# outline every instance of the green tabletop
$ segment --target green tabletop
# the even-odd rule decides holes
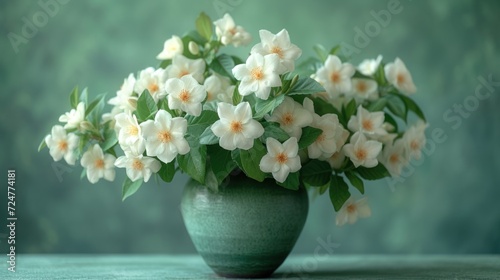
[[[500,255],[466,255],[456,256],[422,255],[409,256],[401,255],[345,255],[323,256],[294,255],[289,257],[273,276],[272,279],[284,278],[289,279],[500,279]],[[200,256],[192,255],[17,255],[16,273],[7,272],[7,264],[3,262],[0,279],[140,279],[222,279],[212,272],[204,263]]]

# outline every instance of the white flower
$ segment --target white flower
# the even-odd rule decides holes
[[[290,38],[287,30],[284,29],[275,35],[267,30],[260,30],[259,33],[262,42],[257,44],[252,48],[251,53],[258,53],[264,56],[270,54],[275,54],[279,57],[281,65],[285,68],[287,72],[292,72],[294,69],[294,61],[299,58],[302,52],[300,48],[290,42]]]
[[[380,160],[390,173],[392,177],[396,177],[400,176],[402,167],[403,167],[408,163],[409,159],[407,153],[406,146],[405,148],[405,143],[402,139],[398,139],[393,143],[386,143],[380,156]]]
[[[412,77],[410,73],[407,69],[403,61],[398,58],[396,58],[394,62],[386,65],[384,69],[387,80],[392,84],[399,90],[407,94],[411,94],[416,92],[416,87],[413,82]]]
[[[102,124],[109,122],[110,122],[110,127],[113,128],[115,127],[115,116],[123,112],[123,110],[116,106],[114,107],[113,107],[111,111],[103,114],[102,117]]]
[[[368,204],[366,196],[356,201],[351,198],[348,199],[342,207],[337,214],[336,219],[336,225],[341,226],[347,223],[352,224],[356,222],[358,218],[366,218],[371,216],[371,211]]]
[[[282,144],[275,139],[271,138],[266,138],[266,144],[268,153],[262,157],[259,166],[263,172],[271,172],[277,182],[283,183],[291,172],[297,172],[301,167],[300,158],[298,155],[298,145],[297,138],[291,137]]]
[[[377,70],[382,60],[382,55],[378,55],[376,59],[367,59],[362,62],[358,67],[358,70],[364,75],[368,76],[372,76]]]
[[[164,98],[167,94],[164,87],[164,84],[167,78],[166,72],[163,68],[155,69],[150,67],[141,71],[137,80],[135,84],[135,90],[140,96],[146,88],[156,103],[162,98]]]
[[[247,45],[251,40],[251,35],[247,32],[240,26],[236,26],[236,25],[233,19],[230,15],[226,13],[223,18],[219,19],[214,22],[217,38],[221,41],[223,45],[227,45],[232,44],[236,47],[243,45]]]
[[[354,132],[358,131],[363,133],[367,136],[374,139],[379,136],[387,135],[387,131],[383,128],[384,120],[384,112],[372,112],[372,113],[365,109],[360,105],[357,110],[357,114],[352,116],[348,123],[348,128]]]
[[[111,98],[108,102],[108,104],[113,105],[124,111],[130,111],[132,112],[136,110],[137,101],[137,97],[133,96],[135,85],[136,80],[133,74],[129,74],[129,75],[124,81],[121,87],[117,92],[115,97]]]
[[[205,99],[207,94],[205,88],[201,85],[190,75],[179,78],[173,78],[168,80],[165,84],[165,90],[169,93],[168,98],[168,104],[171,109],[180,109],[188,114],[195,116],[200,116],[202,109],[202,103]]]
[[[239,103],[236,107],[228,103],[220,102],[217,107],[217,110],[220,120],[216,121],[211,127],[211,129],[216,136],[219,137],[219,145],[226,150],[233,150],[237,148],[247,150],[253,147],[254,139],[258,138],[264,133],[264,129],[260,123],[252,119],[252,113],[250,105],[248,102]]]
[[[378,98],[377,90],[378,88],[378,84],[374,80],[359,78],[354,78],[351,80],[352,84],[352,91],[350,95],[355,98],[356,101],[361,103],[365,100],[370,100],[372,101]]]
[[[336,152],[331,156],[327,158],[320,157],[320,160],[324,160],[328,162],[333,169],[340,169],[342,166],[345,159],[345,155],[343,151],[341,149],[340,151]]]
[[[83,102],[78,103],[78,104],[76,109],[72,109],[68,112],[64,114],[59,117],[59,121],[62,122],[66,123],[64,126],[65,129],[80,129],[80,123],[84,121],[85,117],[85,103]]]
[[[180,117],[173,118],[166,110],[159,110],[156,115],[154,120],[148,120],[140,124],[146,143],[146,151],[148,156],[157,156],[160,161],[167,163],[171,162],[179,154],[183,155],[188,153],[191,150],[184,136],[187,130],[187,120]]]
[[[232,85],[228,87],[227,87],[225,91],[217,95],[217,100],[222,102],[231,103],[232,103],[233,97],[234,92],[236,88],[236,86]]]
[[[346,144],[343,148],[345,155],[350,158],[353,163],[355,167],[363,166],[368,168],[375,167],[378,163],[377,157],[382,149],[382,143],[372,140],[367,140],[364,134],[360,132],[355,132],[352,136],[349,144]]]
[[[188,75],[192,75],[195,80],[199,83],[203,83],[204,77],[205,67],[206,67],[204,59],[191,59],[187,58],[182,55],[176,55],[172,60],[172,64],[165,69],[168,75],[168,78],[180,78]]]
[[[255,94],[258,98],[266,100],[270,94],[271,87],[281,86],[282,84],[279,75],[283,73],[279,71],[281,67],[278,56],[274,54],[263,56],[255,52],[248,57],[245,64],[236,65],[232,71],[236,79],[241,81],[241,82],[238,88],[241,95],[245,96],[255,92]]]
[[[115,122],[116,120],[115,128],[118,132],[118,141],[123,150],[130,150],[138,154],[143,154],[145,147],[144,138],[143,138],[140,125],[138,123],[136,116],[129,113],[123,113],[119,114],[115,116]]]
[[[78,136],[73,133],[67,133],[63,127],[59,125],[52,126],[51,134],[45,137],[45,142],[49,149],[49,153],[55,161],[59,161],[64,157],[65,161],[70,165],[74,165],[76,158],[74,151],[78,144],[79,140]]]
[[[349,93],[352,87],[351,78],[355,72],[355,68],[351,64],[347,63],[342,63],[338,57],[334,55],[329,55],[325,63],[316,73],[316,78],[319,83],[322,84],[326,91],[331,95],[335,97],[342,93]]]
[[[341,124],[339,123],[338,116],[334,114],[326,114],[322,116],[315,115],[311,126],[322,130],[323,131],[316,140],[315,142],[308,146],[308,151],[309,157],[313,159],[318,158],[327,158],[331,156],[336,152],[339,151],[349,136],[349,132],[343,128]]]
[[[216,74],[213,74],[207,78],[204,83],[205,88],[207,93],[207,102],[213,101],[218,99],[219,94],[225,95],[227,89],[230,85],[229,79]]]
[[[116,158],[110,154],[104,154],[103,151],[97,143],[94,146],[84,153],[82,157],[81,162],[82,167],[86,168],[87,177],[90,183],[94,184],[99,181],[100,178],[103,178],[109,181],[113,181],[115,177],[115,173],[114,164]]]
[[[307,126],[311,124],[313,120],[313,116],[308,110],[304,109],[300,103],[298,103],[289,97],[285,97],[284,101],[273,111],[272,115],[266,118],[267,121],[275,122],[279,123],[281,128],[291,136],[300,139],[302,132],[302,128]]]
[[[411,156],[418,160],[421,156],[421,151],[425,144],[426,143],[425,130],[429,125],[422,121],[418,121],[416,125],[409,127],[407,131],[403,134],[403,139],[408,150]]]
[[[138,154],[129,152],[125,152],[125,156],[122,156],[116,159],[115,166],[121,168],[126,168],[126,173],[128,177],[131,181],[136,181],[142,178],[147,183],[153,173],[157,173],[160,169],[161,165],[160,161],[150,157],[143,156],[142,154]]]
[[[158,54],[156,58],[161,60],[165,60],[170,59],[179,54],[183,54],[183,43],[180,37],[173,35],[172,37],[164,42],[164,47],[161,53]]]

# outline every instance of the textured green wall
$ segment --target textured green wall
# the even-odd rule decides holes
[[[58,178],[47,150],[37,154],[37,145],[62,113],[68,110],[68,94],[75,85],[88,86],[91,96],[104,92],[114,93],[128,73],[158,64],[155,58],[166,38],[193,28],[195,16],[203,10],[216,20],[225,9],[257,39],[260,27],[276,32],[286,27],[295,43],[303,49],[305,57],[312,55],[312,47],[316,42],[328,46],[343,42],[355,46],[355,31],[374,24],[373,13],[386,9],[390,0],[370,1],[279,1],[220,0],[200,1],[70,1],[47,19],[33,36],[17,46],[17,53],[7,36],[11,32],[21,36],[25,18],[30,21],[43,8],[35,1],[10,1],[0,1],[0,113],[0,181],[6,181],[6,168],[15,168],[17,172],[18,252],[41,253],[184,253],[195,252],[182,222],[179,206],[184,176],[178,176],[172,184],[157,184],[153,181],[143,186],[137,194],[122,203],[120,184],[125,175],[121,171],[115,183],[101,182],[95,186],[80,178],[80,168],[57,168],[64,173]],[[500,85],[492,86],[488,98],[475,103],[474,95],[482,77],[500,81],[499,27],[500,1],[409,1],[401,0],[401,13],[391,15],[391,20],[377,31],[352,59],[353,64],[382,53],[387,61],[400,56],[410,69],[419,90],[415,97],[427,113],[430,126],[428,135],[432,140],[432,130],[441,129],[447,139],[429,146],[424,157],[405,173],[404,181],[393,186],[387,181],[366,183],[373,216],[354,225],[339,228],[334,225],[335,217],[328,197],[318,197],[312,204],[307,224],[294,252],[311,253],[324,241],[335,243],[334,253],[500,253],[500,149]],[[1,184],[0,225],[5,221],[6,184]],[[455,104],[465,103],[463,115],[453,112]],[[5,251],[5,239],[0,235],[1,252]],[[249,52],[248,48],[233,51],[242,55]]]

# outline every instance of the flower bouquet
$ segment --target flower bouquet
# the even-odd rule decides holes
[[[220,51],[227,46],[241,47],[250,43],[252,37],[243,27],[236,25],[229,14],[213,22],[203,12],[195,21],[196,30],[179,37],[175,35],[165,41],[163,50],[156,56],[160,61],[158,68],[150,67],[128,76],[114,96],[106,101],[104,94],[89,102],[87,90],[80,92],[76,87],[70,94],[71,110],[60,117],[61,125],[55,125],[42,142],[40,148],[47,146],[55,162],[63,159],[72,166],[79,159],[85,175],[91,183],[97,183],[102,178],[113,182],[116,168],[124,168],[127,175],[122,191],[123,199],[133,194],[154,175],[170,183],[178,170],[215,193],[233,173],[242,172],[248,178],[257,182],[272,180],[281,187],[293,191],[304,188],[323,194],[327,191],[337,215],[336,224],[354,223],[358,217],[366,217],[371,214],[365,197],[355,201],[351,198],[352,186],[360,193],[364,194],[364,181],[400,176],[401,169],[413,158],[419,158],[425,139],[425,117],[418,105],[409,96],[417,91],[409,71],[400,59],[387,63],[382,62],[382,56],[364,61],[357,67],[348,62],[349,58],[339,55],[339,46],[328,50],[319,45],[314,47],[317,56],[297,63],[303,51],[291,41],[288,31],[284,29],[275,34],[267,30],[259,30],[260,41],[250,49],[250,55],[244,59]],[[414,125],[406,125],[410,111],[420,119]],[[106,103],[113,107],[105,112]]]

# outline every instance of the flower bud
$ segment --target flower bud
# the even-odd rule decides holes
[[[199,47],[195,42],[191,41],[190,41],[188,45],[188,48],[190,52],[194,55],[198,55],[199,53]]]
[[[88,121],[82,121],[79,126],[79,130],[83,132],[84,131],[91,131],[95,130],[95,129],[93,125],[93,124]]]

